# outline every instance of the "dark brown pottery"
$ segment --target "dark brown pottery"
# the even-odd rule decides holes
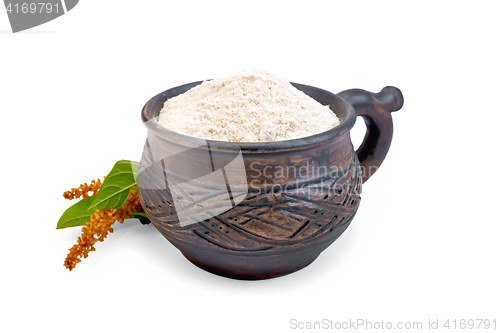
[[[385,87],[378,94],[356,89],[344,91],[337,95],[315,87],[292,83],[297,88],[335,112],[341,120],[340,125],[326,132],[299,139],[265,143],[225,142],[199,139],[172,132],[158,125],[155,119],[166,100],[180,94],[201,83],[200,81],[170,89],[152,98],[142,109],[142,119],[149,130],[137,178],[141,204],[155,227],[195,265],[212,273],[236,279],[265,279],[286,275],[307,266],[346,230],[358,209],[362,184],[378,169],[387,153],[392,139],[392,120],[390,112],[399,110],[403,104],[402,93],[396,87]],[[357,115],[363,117],[367,125],[367,133],[359,149],[354,152],[349,133],[355,122]],[[191,222],[180,222],[179,206],[183,201],[184,209],[191,210]],[[222,185],[204,176],[217,173],[224,176]],[[242,168],[230,169],[229,165],[240,158]],[[181,189],[180,185],[189,183],[195,187],[193,191]],[[242,170],[243,178],[238,178],[237,170]]]

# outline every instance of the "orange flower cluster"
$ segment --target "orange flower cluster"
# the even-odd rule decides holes
[[[90,218],[91,222],[87,222],[86,226],[82,227],[82,235],[78,238],[77,243],[73,247],[68,250],[70,251],[63,265],[71,271],[75,267],[77,263],[81,262],[81,258],[87,258],[89,252],[95,251],[94,245],[99,241],[103,241],[107,236],[108,234],[113,232],[111,226],[117,219],[121,224],[126,219],[131,217],[133,213],[142,211],[142,207],[140,203],[138,193],[132,188],[127,199],[126,200],[121,209],[108,209],[100,211],[98,209]]]
[[[73,188],[70,190],[63,193],[64,198],[69,199],[69,200],[76,199],[81,197],[86,198],[90,196],[88,192],[93,192],[93,194],[97,194],[97,192],[102,184],[99,178],[97,181],[93,180],[92,180],[90,185],[87,185],[87,183],[82,184],[77,188]]]

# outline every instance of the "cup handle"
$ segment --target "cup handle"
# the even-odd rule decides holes
[[[390,86],[386,86],[378,93],[373,93],[360,89],[352,89],[340,92],[337,95],[344,99],[353,106],[357,115],[363,117],[366,125],[367,129],[363,142],[356,151],[361,166],[362,178],[363,183],[367,181],[377,170],[382,163],[389,150],[393,133],[393,125],[391,112],[400,110],[403,105],[403,96],[401,92],[398,88]]]

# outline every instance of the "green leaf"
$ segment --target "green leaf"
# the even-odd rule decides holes
[[[145,212],[137,212],[132,214],[132,218],[137,218],[143,225],[150,224],[151,222]]]
[[[90,196],[92,197],[82,199],[70,207],[63,213],[58,222],[56,229],[61,229],[69,227],[82,226],[86,225],[87,222],[90,222],[90,216],[95,212],[88,210],[95,196]]]
[[[138,167],[139,163],[137,162],[126,160],[121,160],[116,162],[112,170],[105,179],[92,203],[87,210],[92,210],[90,211],[109,209],[121,209],[129,194],[129,189],[136,185],[136,179],[138,171]]]

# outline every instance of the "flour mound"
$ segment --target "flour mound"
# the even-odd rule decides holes
[[[326,131],[340,124],[339,118],[328,106],[324,106],[294,87],[287,81],[265,71],[254,70],[244,71],[228,77],[206,81],[184,93],[166,101],[160,113],[158,121],[160,125],[172,131],[190,136],[206,139],[235,142],[265,142],[289,140],[309,136]]]

